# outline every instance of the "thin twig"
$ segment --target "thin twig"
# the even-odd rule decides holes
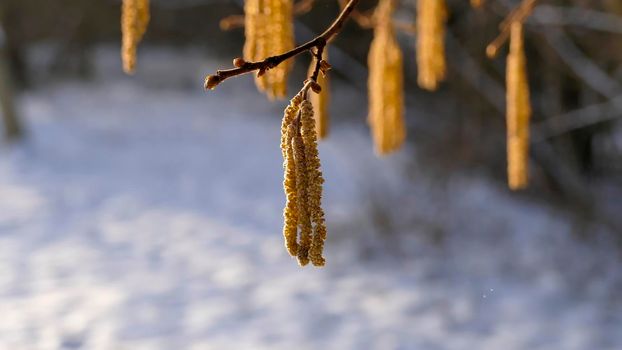
[[[213,89],[219,84],[225,80],[232,77],[256,71],[260,74],[264,74],[268,70],[274,68],[284,61],[296,56],[301,53],[313,49],[311,48],[323,49],[330,40],[341,31],[345,23],[360,0],[351,0],[343,9],[337,18],[326,31],[319,36],[308,42],[291,50],[279,55],[269,57],[261,61],[255,62],[245,62],[240,59],[233,60],[240,63],[236,68],[225,70],[218,70],[215,74],[206,77],[204,85],[205,89]]]
[[[356,9],[352,11],[351,17],[354,22],[358,24],[361,28],[366,29],[370,29],[374,27],[373,10],[365,12],[361,12]],[[343,9],[347,4],[347,0],[338,0],[339,6]]]
[[[511,11],[507,17],[502,21],[499,27],[500,29],[500,34],[486,47],[486,53],[489,58],[495,58],[502,45],[506,42],[509,37],[511,24],[515,22],[524,22],[528,16],[532,13],[538,1],[539,0],[523,0],[515,9]]]
[[[220,20],[219,25],[219,26],[222,31],[227,31],[235,29],[242,28],[245,26],[245,16],[243,15],[230,15]]]

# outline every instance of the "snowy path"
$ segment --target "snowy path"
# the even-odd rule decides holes
[[[449,183],[446,193],[433,188],[422,172],[414,183],[404,180],[400,170],[409,153],[383,161],[374,159],[364,126],[353,129],[338,128],[321,149],[327,184],[325,200],[329,223],[328,264],[326,269],[300,268],[285,253],[280,233],[282,203],[280,152],[278,148],[279,107],[254,102],[262,97],[234,86],[211,99],[199,92],[153,91],[118,82],[99,85],[68,84],[46,88],[24,98],[24,111],[29,117],[31,141],[23,147],[0,154],[0,350],[78,349],[101,350],[184,349],[376,349],[581,350],[622,348],[622,314],[620,261],[606,242],[581,244],[570,237],[573,222],[548,209],[520,202],[501,190],[474,179],[457,179]],[[389,215],[398,219],[392,237],[375,233],[367,214],[370,193],[383,194]],[[431,242],[437,232],[443,232],[442,245]],[[239,95],[248,96],[241,105]]]

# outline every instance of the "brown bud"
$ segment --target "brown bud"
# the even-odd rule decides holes
[[[268,70],[261,68],[263,69],[258,70],[257,74],[255,75],[258,77],[259,77],[263,76],[266,72]]]
[[[243,67],[246,63],[246,61],[242,58],[238,57],[233,60],[233,65],[238,68],[239,68]]]
[[[332,69],[332,66],[325,60],[321,60],[320,63],[320,69],[323,74],[325,74]]]
[[[205,79],[204,86],[205,89],[214,89],[221,81],[220,77],[216,75],[210,75]]]
[[[322,87],[316,82],[311,80],[310,87],[315,93],[320,93],[322,89]]]

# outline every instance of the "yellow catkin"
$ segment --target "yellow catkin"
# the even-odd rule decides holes
[[[297,116],[303,99],[301,95],[296,95],[290,102],[290,103],[285,109],[281,127],[281,148],[284,159],[286,159],[286,148],[289,146],[286,140],[289,127]]]
[[[286,204],[284,210],[284,223],[283,232],[286,247],[290,255],[297,256],[298,252],[297,236],[298,228],[298,205],[296,175],[296,167],[294,158],[293,139],[296,132],[293,122],[298,113],[302,97],[298,95],[292,99],[289,106],[285,110],[281,130],[281,147],[284,160],[284,189],[286,196]]]
[[[309,97],[314,107],[315,115],[317,136],[320,140],[325,138],[328,134],[329,126],[329,115],[330,95],[329,76],[319,73],[317,81],[322,89],[320,93],[311,93],[310,97]],[[316,66],[316,60],[314,59],[311,63],[308,76],[311,76]],[[322,55],[324,60],[328,60],[327,48],[325,48]]]
[[[127,74],[131,74],[135,71],[137,47],[145,33],[150,19],[149,0],[123,0],[121,21],[122,37],[122,55],[123,69]]]
[[[312,239],[312,227],[308,197],[308,185],[309,185],[305,152],[304,142],[300,132],[300,126],[297,126],[297,131],[293,137],[293,145],[296,174],[296,179],[298,207],[298,223],[300,231],[300,236],[298,248],[298,261],[301,266],[307,265],[309,261],[309,251]],[[294,123],[299,125],[298,120]]]
[[[284,212],[284,224],[283,233],[287,250],[291,256],[297,256],[298,252],[297,234],[298,220],[298,206],[297,191],[296,166],[294,158],[293,139],[296,132],[293,124],[290,124],[288,128],[286,140],[287,144],[285,152],[285,172],[284,187],[286,195],[286,204]]]
[[[245,31],[246,41],[244,47],[244,60],[249,61],[259,61],[273,55],[277,55],[290,50],[294,47],[293,25],[293,0],[245,0]],[[255,78],[256,84],[259,90],[265,92],[270,99],[286,97],[287,92],[287,80],[291,66],[291,62],[287,61]]]
[[[529,140],[529,122],[531,114],[531,110],[528,84],[526,72],[526,61],[523,42],[523,30],[522,23],[518,22],[514,22],[511,26],[510,43],[510,51],[507,60],[506,84],[507,94],[507,146],[508,168],[508,185],[513,190],[521,189],[526,187],[528,183],[528,162]]]
[[[391,0],[382,0],[378,6],[376,13],[377,24],[374,31],[374,38],[371,45],[368,58],[369,70],[368,88],[369,92],[369,112],[368,121],[371,128],[376,154],[381,155],[387,154],[399,149],[405,140],[406,132],[404,117],[403,86],[403,62],[402,53],[396,39],[391,17],[393,6]]]
[[[301,132],[304,145],[306,168],[308,185],[307,190],[308,206],[313,226],[313,233],[311,245],[309,252],[309,257],[314,266],[325,266],[325,260],[322,256],[326,232],[324,213],[321,204],[322,189],[324,180],[322,174],[317,143],[317,136],[313,106],[310,101],[304,100],[301,105],[300,119],[301,125]]]
[[[439,82],[445,78],[446,70],[444,39],[445,31],[446,11],[445,0],[417,0],[417,54],[418,76],[418,85],[424,89],[432,91],[437,89]]]

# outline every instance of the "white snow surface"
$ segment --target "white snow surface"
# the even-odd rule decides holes
[[[553,208],[528,201],[477,175],[458,174],[439,184],[416,158],[416,143],[397,155],[382,160],[374,157],[361,110],[360,124],[335,121],[330,138],[320,148],[326,182],[324,201],[329,229],[326,268],[301,268],[286,253],[281,235],[283,195],[279,144],[280,112],[285,102],[268,103],[252,89],[248,78],[229,82],[212,94],[186,89],[164,89],[117,77],[89,83],[72,82],[49,84],[23,96],[20,107],[28,120],[29,140],[20,146],[4,149],[0,157],[0,350],[76,349],[111,350],[186,349],[332,349],[511,350],[622,349],[622,277],[619,253],[605,229],[594,224],[592,238],[584,241],[574,235],[578,221]]]

